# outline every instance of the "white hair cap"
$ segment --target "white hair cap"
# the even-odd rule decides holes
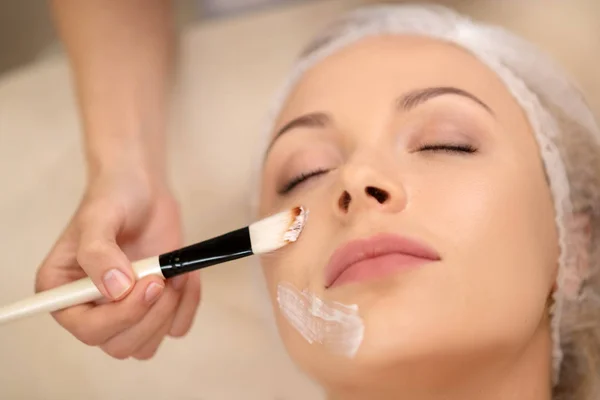
[[[569,342],[573,331],[582,328],[568,314],[599,298],[594,292],[598,287],[587,287],[582,284],[597,271],[580,267],[583,259],[595,267],[600,255],[590,257],[589,244],[581,233],[587,227],[600,227],[600,169],[598,165],[600,131],[592,113],[579,89],[553,61],[528,42],[498,27],[477,23],[443,6],[431,5],[389,5],[367,7],[350,12],[321,32],[305,50],[296,64],[288,81],[277,98],[269,117],[261,148],[263,154],[275,120],[287,97],[304,72],[335,52],[366,37],[391,34],[424,36],[452,43],[466,49],[497,74],[526,114],[536,137],[554,201],[560,248],[559,269],[552,310],[553,359],[554,383],[558,381],[565,343]],[[577,215],[588,215],[589,219],[578,219]]]

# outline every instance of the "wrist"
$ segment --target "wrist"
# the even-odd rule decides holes
[[[163,176],[157,176],[153,170],[142,166],[129,164],[122,164],[120,165],[114,165],[112,168],[100,170],[98,174],[89,176],[85,191],[85,196],[94,197],[99,195],[102,197],[107,196],[123,203],[130,212],[136,212],[135,207],[140,207],[144,208],[161,199],[175,199],[169,183]],[[132,199],[134,206],[130,208]]]
[[[103,152],[99,146],[87,152],[87,178],[89,186],[95,182],[109,180],[114,181],[129,182],[135,186],[143,185],[153,192],[169,192],[169,185],[166,167],[166,149],[150,149],[146,144],[138,143],[134,140],[121,140],[120,143],[108,146]]]
[[[86,135],[86,157],[89,180],[101,175],[118,173],[128,170],[138,173],[143,173],[156,180],[161,181],[166,181],[166,145],[163,135],[147,133],[143,134],[129,133],[125,130],[116,134],[111,135],[107,130],[102,133]]]

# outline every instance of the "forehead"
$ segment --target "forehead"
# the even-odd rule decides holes
[[[336,112],[338,118],[355,117],[358,109],[365,116],[368,112],[389,108],[392,101],[404,93],[420,88],[451,86],[470,92],[490,106],[502,121],[506,122],[505,128],[523,128],[523,124],[527,124],[524,114],[496,74],[467,51],[454,45],[429,38],[397,35],[366,38],[331,55],[307,71],[289,95],[276,122],[276,128],[293,118],[316,111]]]

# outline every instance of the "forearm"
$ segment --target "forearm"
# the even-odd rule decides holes
[[[170,80],[174,46],[173,14],[170,0],[52,0],[51,4],[58,31],[65,45],[72,67],[85,136],[86,155],[91,176],[121,168],[145,168],[154,176],[164,180],[166,157],[165,136]]]

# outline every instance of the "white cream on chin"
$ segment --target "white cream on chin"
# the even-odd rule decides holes
[[[358,305],[345,305],[338,302],[323,300],[307,289],[300,291],[289,283],[283,282],[278,285],[277,298],[280,310],[286,319],[310,344],[317,343],[325,346],[331,353],[353,358],[362,342],[364,333],[364,323],[358,313]]]

